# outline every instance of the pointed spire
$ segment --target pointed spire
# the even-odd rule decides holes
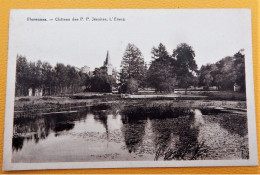
[[[104,65],[111,65],[110,60],[109,51],[107,51],[106,59],[104,63]]]

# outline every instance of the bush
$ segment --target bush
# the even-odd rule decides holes
[[[129,79],[126,84],[126,92],[130,94],[137,93],[138,91],[138,81],[134,79]]]
[[[17,101],[30,101],[30,98],[21,98]]]
[[[125,84],[121,85],[121,87],[119,89],[119,93],[127,93],[131,94],[139,92],[138,91],[138,81],[132,78],[128,80]]]

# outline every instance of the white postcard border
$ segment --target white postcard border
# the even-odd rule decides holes
[[[11,48],[10,50],[13,39],[12,30],[13,20],[12,19],[16,13],[23,10],[11,10],[10,15],[9,43],[8,58],[7,77],[6,96],[5,119],[4,147],[3,162],[3,171],[14,170],[28,170],[51,169],[73,169],[96,168],[119,168],[142,167],[197,167],[220,166],[254,166],[258,165],[256,131],[255,107],[254,92],[253,67],[253,61],[252,50],[245,50],[247,58],[245,62],[246,72],[246,83],[247,105],[248,126],[249,146],[249,160],[212,160],[170,161],[116,161],[94,162],[66,162],[52,163],[54,162],[46,163],[11,163],[12,151],[12,145],[13,123],[14,106],[15,92],[15,79],[16,61],[16,57],[14,57]],[[251,22],[251,9],[240,9],[242,10],[246,10],[250,17]],[[131,11],[140,10],[145,10],[143,9],[120,9],[123,10],[127,10]],[[248,41],[248,45],[252,46],[252,36]],[[165,9],[162,11],[169,11],[174,9]],[[98,10],[100,9],[92,9],[89,11]],[[188,11],[193,9],[185,9]],[[150,10],[155,10],[155,9],[147,9]],[[184,10],[183,8],[178,10]],[[43,9],[38,11],[44,11]],[[61,10],[65,12],[67,10]],[[159,10],[163,9],[156,9]]]

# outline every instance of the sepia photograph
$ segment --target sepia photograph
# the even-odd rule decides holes
[[[38,10],[10,10],[7,84],[3,170],[95,168],[154,167],[228,166],[251,166],[258,165],[257,158],[256,130],[253,73],[251,23],[251,11],[246,9],[134,9]]]

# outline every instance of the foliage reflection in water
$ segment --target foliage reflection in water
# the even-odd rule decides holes
[[[166,108],[162,110],[152,107],[112,107],[108,105],[99,105],[82,112],[69,113],[63,114],[52,114],[39,117],[16,118],[14,122],[13,149],[12,162],[48,162],[99,161],[122,160],[175,160],[220,159],[249,159],[248,146],[247,123],[246,114],[227,113],[205,109],[173,108]]]

